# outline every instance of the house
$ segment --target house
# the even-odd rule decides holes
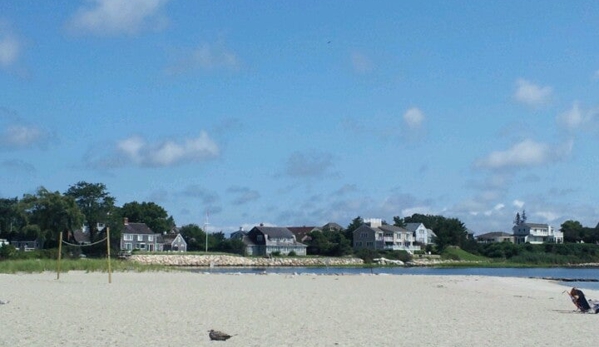
[[[243,227],[240,227],[238,231],[232,232],[230,235],[230,239],[243,239],[247,234],[248,233],[243,230]]]
[[[357,228],[353,233],[353,249],[357,250],[365,248],[375,250],[403,250],[412,253],[420,250],[420,246],[414,245],[415,240],[413,232],[403,228],[390,225],[383,225],[380,219],[368,219],[366,223]]]
[[[330,222],[322,226],[321,230],[325,230],[336,231],[340,232],[344,230],[344,229],[345,228],[338,224],[333,222]]]
[[[162,245],[162,251],[184,252],[188,251],[187,250],[187,244],[181,234],[173,232],[166,234],[162,235],[160,242]]]
[[[415,241],[423,245],[433,244],[435,239],[436,235],[432,230],[427,228],[421,223],[406,223],[405,229],[406,229],[414,234]]]
[[[556,230],[551,226],[547,224],[521,222],[514,225],[513,228],[514,243],[519,244],[528,243],[532,244],[555,243],[563,243],[563,232]]]
[[[277,252],[283,255],[287,255],[291,252],[293,252],[297,255],[306,255],[306,250],[307,246],[297,241],[294,235],[288,228],[282,227],[266,227],[261,225],[252,228],[242,240],[246,246],[246,254],[262,256],[270,255],[274,252]]]
[[[479,235],[475,237],[477,242],[485,244],[488,243],[505,242],[509,242],[514,243],[514,236],[515,235],[504,232],[491,232]]]
[[[25,238],[17,240],[11,240],[10,244],[20,251],[27,251],[38,250],[43,248],[43,239],[39,237],[35,238],[31,239]]]
[[[161,234],[155,233],[144,223],[129,223],[128,218],[124,218],[124,228],[121,234],[120,249],[122,251],[130,251],[136,249],[144,251],[162,251]]]
[[[300,227],[287,227],[288,230],[292,232],[298,242],[308,242],[312,240],[310,233],[314,231],[322,231],[319,227],[311,226],[304,226]]]

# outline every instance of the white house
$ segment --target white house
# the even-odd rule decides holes
[[[532,244],[555,243],[563,243],[564,238],[562,232],[553,228],[553,227],[547,224],[528,223],[522,222],[523,223],[518,223],[513,227],[514,241],[517,244],[529,243]]]
[[[415,241],[421,244],[426,245],[434,243],[434,237],[436,237],[435,233],[431,229],[427,229],[422,223],[406,223],[406,229],[414,234]]]

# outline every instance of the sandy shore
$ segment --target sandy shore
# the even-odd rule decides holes
[[[0,305],[0,346],[144,346],[463,346],[596,346],[599,315],[576,313],[562,286],[543,280],[512,278],[458,276],[360,275],[353,276],[204,274],[172,272],[162,273],[114,273],[110,285],[105,273],[68,272],[57,281],[54,273],[14,275],[0,275],[0,300],[11,300],[8,304]],[[210,328],[237,335],[225,342],[210,341],[207,332]],[[599,293],[585,290],[588,298],[599,299]]]

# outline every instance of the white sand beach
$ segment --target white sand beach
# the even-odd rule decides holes
[[[599,340],[596,329],[599,324],[599,315],[576,313],[568,295],[561,293],[567,288],[544,280],[513,278],[456,276],[360,275],[347,276],[206,274],[173,272],[133,273],[114,273],[110,285],[106,274],[96,273],[69,272],[61,275],[58,281],[54,273],[8,275],[0,274],[0,300],[11,302],[0,306],[0,346],[127,346],[364,346],[595,346]],[[220,330],[235,336],[224,342],[209,340],[208,329]],[[585,291],[588,298],[599,299],[599,292]]]

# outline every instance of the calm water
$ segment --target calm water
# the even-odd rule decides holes
[[[360,268],[338,268],[334,267],[324,268],[290,267],[246,268],[204,268],[192,270],[198,272],[223,273],[264,273],[292,274],[294,273],[303,274],[307,273],[314,274],[368,274],[372,273],[377,274],[402,275],[464,275],[487,276],[510,277],[540,277],[563,278],[588,279],[599,280],[599,268],[439,268],[417,267]],[[581,288],[586,289],[599,290],[599,282],[562,282],[563,285],[571,287],[575,286]]]

